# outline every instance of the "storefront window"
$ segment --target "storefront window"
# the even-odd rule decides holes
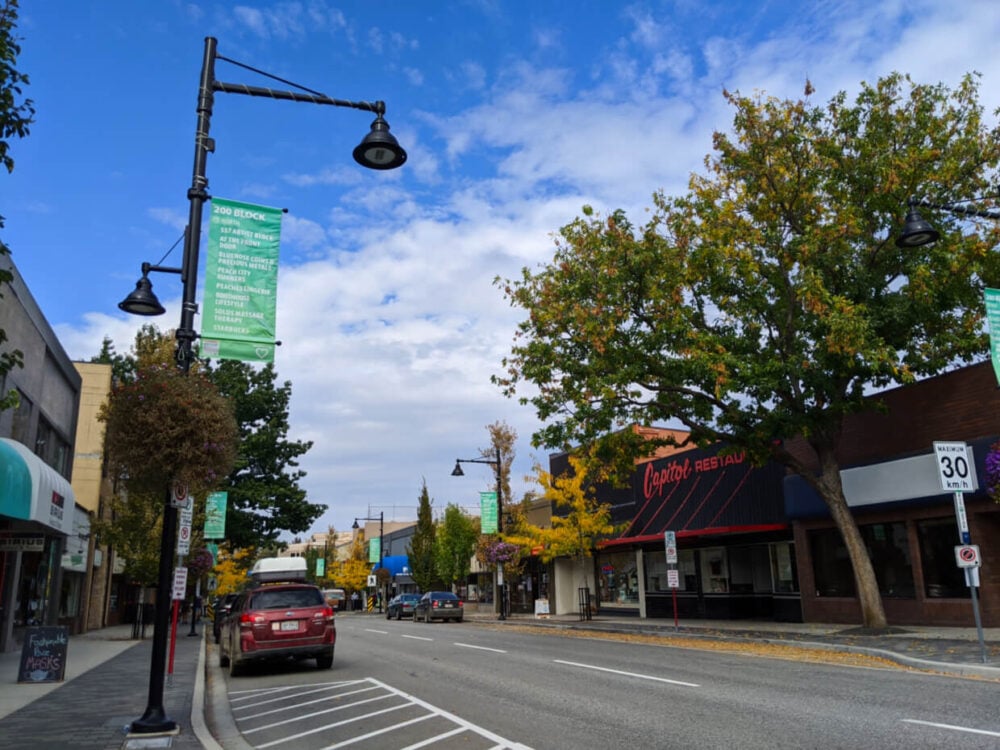
[[[730,589],[730,579],[726,548],[721,547],[707,548],[701,550],[701,575],[705,593],[728,593]]]
[[[758,544],[728,548],[728,554],[730,577],[730,592],[735,593],[771,593],[772,589],[770,566],[767,546]]]
[[[970,598],[970,591],[966,585],[964,573],[955,563],[954,548],[959,539],[956,521],[953,517],[921,521],[917,524],[922,570],[924,580],[925,594],[928,598]]]
[[[770,545],[770,551],[771,573],[774,593],[799,593],[799,586],[795,562],[793,542],[778,542]]]
[[[605,553],[598,556],[598,588],[600,604],[610,606],[638,606],[639,599],[636,551],[629,550],[623,552]]]
[[[914,598],[915,592],[905,524],[900,523],[860,525],[859,530],[872,562],[881,595],[886,597],[903,598]],[[846,548],[838,529],[824,529],[810,532],[809,537],[813,561],[817,596],[854,597],[855,593],[853,570]]]

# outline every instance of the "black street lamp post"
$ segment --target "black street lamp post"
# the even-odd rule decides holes
[[[360,528],[358,522],[360,520],[372,521],[379,520],[379,552],[378,569],[381,570],[383,566],[384,549],[383,545],[384,541],[384,511],[380,511],[379,517],[355,517],[352,527],[355,531]],[[381,615],[383,609],[381,586],[376,586],[379,594],[378,599],[379,612]]]
[[[501,449],[495,445],[495,459],[456,459],[456,463],[451,476],[465,476],[461,466],[462,463],[473,463],[490,465],[494,468],[496,481],[497,521],[497,527],[498,533],[502,533],[503,529],[502,475]],[[497,596],[499,607],[499,620],[506,620],[506,605],[505,586],[502,575],[502,565],[498,562],[498,571]]]
[[[896,245],[902,249],[919,247],[935,243],[940,237],[940,233],[918,213],[917,206],[946,211],[957,215],[972,216],[1000,221],[1000,210],[981,209],[961,204],[974,202],[979,199],[968,199],[943,203],[938,203],[918,198],[910,198],[903,231],[896,239]],[[972,568],[965,568],[965,575],[970,594],[980,647],[982,663],[987,663],[987,655],[977,597],[978,579],[972,578],[977,572]],[[961,492],[954,492],[954,500],[957,514],[964,515],[964,500]],[[962,531],[960,526],[959,537],[959,545],[971,545],[971,539],[967,531]]]
[[[385,170],[401,166],[407,159],[406,153],[391,134],[384,118],[385,102],[356,102],[331,98],[217,54],[217,38],[206,36],[199,88],[192,183],[187,193],[190,206],[181,268],[176,268],[142,263],[142,275],[135,288],[118,306],[124,311],[140,315],[158,315],[166,312],[153,292],[147,273],[152,271],[180,274],[183,286],[180,323],[176,331],[175,361],[184,373],[189,371],[193,356],[193,344],[197,336],[194,325],[198,263],[203,205],[210,198],[206,173],[207,154],[215,151],[215,141],[209,135],[215,92],[230,93],[352,108],[371,112],[376,115],[370,131],[353,151],[355,162],[372,169]],[[163,690],[171,593],[173,552],[176,541],[177,509],[170,503],[171,493],[168,488],[161,540],[148,702],[144,715],[130,724],[131,731],[137,733],[169,733],[177,730],[177,723],[167,716],[163,707]],[[219,81],[215,77],[215,60],[222,60],[297,88],[302,91],[284,91]]]

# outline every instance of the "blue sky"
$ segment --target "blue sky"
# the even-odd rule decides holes
[[[981,71],[983,100],[991,113],[1000,102],[1000,3],[983,1],[669,2],[380,2],[136,2],[121,0],[22,2],[20,69],[29,75],[38,118],[28,139],[14,143],[15,172],[0,181],[0,207],[15,262],[71,357],[88,360],[108,335],[126,352],[143,320],[120,313],[116,305],[135,284],[142,261],[158,262],[183,233],[192,168],[196,95],[205,36],[218,37],[220,54],[336,98],[387,102],[386,120],[410,157],[405,167],[387,173],[364,170],[350,158],[373,116],[354,110],[217,93],[211,129],[217,145],[206,166],[211,195],[289,209],[283,223],[278,293],[278,377],[292,381],[291,437],[316,442],[303,462],[309,498],[330,508],[311,530],[347,529],[357,515],[412,519],[424,479],[439,511],[449,502],[474,507],[491,478],[490,467],[468,467],[464,480],[449,476],[456,457],[473,458],[488,444],[487,423],[504,420],[520,433],[512,480],[518,496],[528,487],[521,479],[547,453],[529,447],[537,422],[531,410],[505,398],[489,381],[510,348],[518,317],[491,282],[552,258],[554,233],[589,204],[601,210],[623,207],[639,222],[656,189],[679,194],[710,151],[712,133],[731,124],[722,88],[798,99],[808,77],[818,104],[896,69],[924,82],[955,84],[966,71]],[[152,320],[164,331],[177,325],[181,288],[176,276],[157,274],[151,280],[168,313]],[[287,88],[220,60],[215,75],[222,81]],[[179,246],[163,262],[180,265]]]

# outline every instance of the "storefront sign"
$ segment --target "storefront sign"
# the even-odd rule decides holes
[[[18,683],[28,683],[61,682],[64,678],[68,641],[68,628],[52,626],[29,627],[25,632],[18,672]]]
[[[282,210],[217,198],[213,198],[210,222],[205,281],[203,327],[201,337],[201,356],[246,361],[272,362],[274,358],[277,274]]]
[[[11,536],[0,536],[0,551],[7,552],[13,551],[28,552],[41,552],[44,548],[45,537],[41,535],[15,535]]]

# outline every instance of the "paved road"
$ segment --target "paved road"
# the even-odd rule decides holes
[[[371,750],[416,746],[439,747],[612,748],[616,747],[865,748],[1000,748],[1000,719],[995,707],[998,690],[995,683],[906,672],[898,669],[851,668],[610,641],[524,633],[473,626],[343,618],[338,624],[337,657],[332,671],[315,670],[310,664],[257,673],[228,682],[230,704],[245,739],[256,747],[356,747]]]

